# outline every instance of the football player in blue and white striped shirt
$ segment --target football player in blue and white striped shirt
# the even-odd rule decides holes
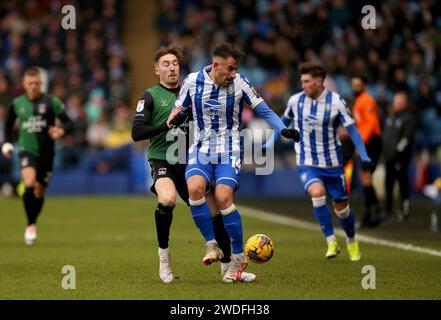
[[[206,189],[211,183],[215,183],[215,197],[221,212],[226,230],[232,241],[233,257],[229,267],[223,276],[223,282],[236,282],[247,265],[246,259],[243,253],[243,238],[241,217],[233,201],[234,192],[238,188],[242,154],[242,148],[239,129],[241,122],[241,114],[245,103],[253,110],[256,115],[266,120],[277,133],[290,138],[298,139],[298,134],[295,130],[286,128],[278,117],[268,106],[245,77],[237,72],[243,53],[229,44],[225,43],[214,48],[212,65],[206,67],[201,71],[189,74],[183,84],[176,105],[169,118],[168,122],[178,126],[188,116],[191,110],[195,122],[194,143],[190,146],[186,172],[187,185],[189,189],[190,203],[193,219],[207,242],[207,251],[202,263],[209,265],[222,257],[222,252],[216,243],[210,211],[206,203],[205,194]]]
[[[332,199],[334,210],[347,236],[347,246],[351,261],[357,261],[361,259],[361,254],[355,236],[354,215],[348,204],[348,197],[342,159],[341,145],[337,132],[338,126],[344,126],[347,130],[360,155],[362,161],[367,167],[372,163],[366,152],[364,143],[347,108],[344,100],[336,93],[325,88],[323,83],[326,76],[326,70],[320,65],[306,64],[301,67],[301,83],[303,91],[292,96],[289,100],[282,120],[287,127],[292,123],[299,132],[301,137],[300,143],[295,145],[298,170],[306,192],[311,196],[314,212],[328,243],[326,258],[336,257],[340,251],[334,232],[332,222],[332,217],[326,201],[326,193]]]

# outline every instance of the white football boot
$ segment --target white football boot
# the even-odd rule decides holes
[[[206,253],[202,261],[204,265],[210,265],[214,262],[216,262],[223,258],[223,253],[216,242],[212,243],[208,243]]]
[[[158,250],[159,260],[159,276],[162,281],[167,284],[173,282],[175,278],[173,272],[171,263],[172,264],[169,252],[166,253],[162,252],[161,254],[161,249]]]
[[[244,255],[242,253],[242,255],[234,257],[232,259],[228,268],[223,277],[223,281],[226,283],[233,283],[237,281],[240,281],[243,271],[247,266],[247,261]]]
[[[254,273],[250,273],[242,271],[239,281],[244,282],[253,282],[256,280],[256,276]],[[223,278],[231,263],[231,261],[227,263],[221,263],[221,274],[222,278]]]
[[[37,231],[36,226],[35,224],[31,224],[26,227],[24,235],[24,240],[27,245],[33,245],[37,239]]]

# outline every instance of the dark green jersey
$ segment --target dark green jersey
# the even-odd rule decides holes
[[[167,140],[167,134],[171,134],[166,124],[167,119],[175,104],[176,98],[180,88],[169,89],[159,84],[146,90],[138,102],[134,119],[133,124],[132,136],[135,141],[150,139],[150,144],[148,154],[148,160],[176,160],[177,152],[172,152],[172,159],[167,159],[167,151],[174,142],[175,138]]]
[[[59,117],[65,123],[66,116],[62,102],[56,97],[48,94],[44,94],[39,98],[32,101],[25,95],[19,96],[13,100],[8,116],[6,128],[6,141],[10,140],[13,124],[17,118],[19,121],[19,127],[18,150],[21,152],[26,151],[38,157],[42,154],[54,154],[54,142],[50,137],[48,133],[49,126],[54,126],[56,117]]]

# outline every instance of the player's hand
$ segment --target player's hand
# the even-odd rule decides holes
[[[285,128],[281,130],[281,135],[286,138],[291,139],[292,139],[296,142],[299,142],[300,140],[300,136],[299,132],[295,129],[291,129]]]
[[[182,110],[180,107],[173,110],[169,117],[169,120],[167,121],[167,125],[169,128],[178,127],[186,121],[188,117]]]
[[[365,159],[362,159],[361,168],[364,171],[368,171],[372,173],[372,172],[374,168],[374,164],[372,160],[369,157]]]
[[[49,126],[49,128],[48,133],[50,137],[54,140],[58,140],[62,138],[65,134],[65,132],[63,128],[53,126]]]
[[[2,154],[7,158],[11,158],[12,154],[15,150],[14,146],[10,143],[9,142],[5,142],[2,146]]]
[[[170,130],[171,129],[174,127],[174,123],[172,121],[177,114],[178,114],[182,111],[182,107],[175,107],[177,108],[173,109],[169,116],[167,120],[167,126]]]

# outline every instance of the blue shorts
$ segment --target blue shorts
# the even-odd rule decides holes
[[[348,195],[346,187],[346,183],[344,169],[343,167],[329,168],[323,168],[304,166],[299,166],[298,171],[301,179],[304,185],[304,190],[307,192],[310,185],[315,182],[319,182],[323,184],[327,193],[334,202],[342,202],[348,200]]]
[[[235,157],[228,154],[223,155],[213,155],[216,157],[216,161],[204,161],[199,158],[195,159],[189,159],[186,169],[185,177],[187,181],[191,176],[198,175],[203,176],[207,182],[207,186],[221,184],[229,186],[234,190],[239,189],[239,179],[241,167],[241,157],[239,156]]]

